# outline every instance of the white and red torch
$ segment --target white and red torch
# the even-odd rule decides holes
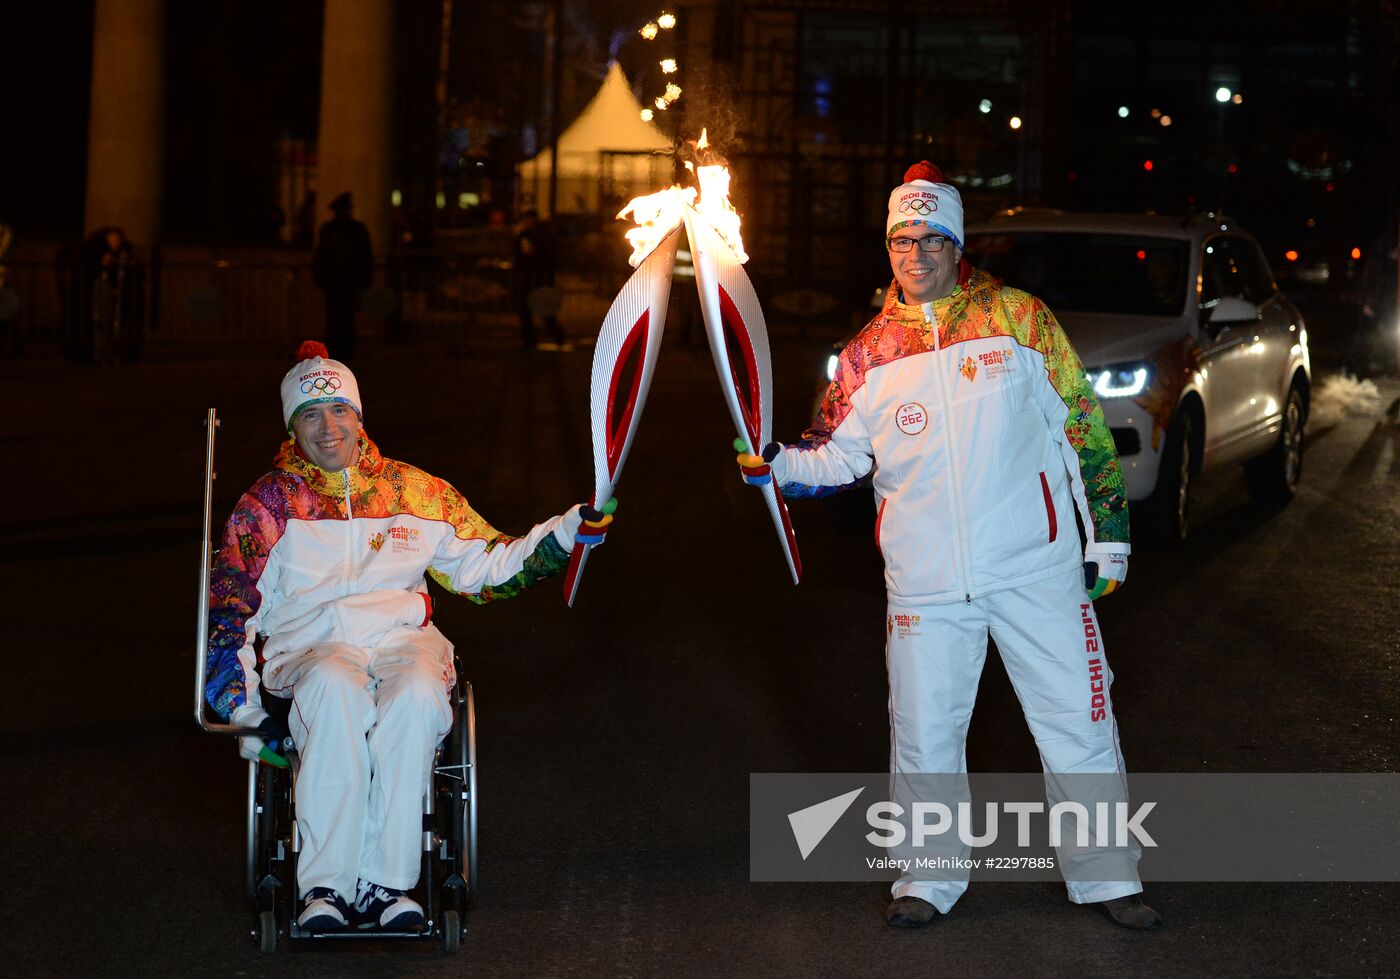
[[[758,455],[771,440],[773,394],[771,360],[766,324],[758,298],[742,264],[747,260],[740,234],[740,219],[729,200],[729,169],[717,165],[697,167],[696,174],[701,187],[697,203],[685,208],[684,218],[694,262],[695,274],[707,336],[727,406],[739,436],[750,454]],[[794,583],[801,582],[802,564],[787,507],[776,484],[771,481],[759,487],[767,504]]]
[[[591,378],[591,415],[595,478],[591,507],[606,505],[616,487],[644,407],[662,337],[681,224],[685,224],[693,259],[703,318],[725,399],[739,436],[751,454],[758,454],[771,439],[772,373],[766,325],[758,299],[742,264],[748,260],[742,245],[739,216],[728,200],[729,172],[724,166],[700,166],[696,171],[701,191],[677,186],[632,200],[617,216],[632,215],[637,226],[625,233],[634,250],[629,262],[636,269],[614,301],[604,321],[595,349]],[[801,580],[801,561],[787,508],[777,487],[771,482],[759,487],[770,511],[794,584]],[[565,579],[565,601],[572,607],[591,544],[576,543]],[[703,132],[696,151],[707,148]]]
[[[599,334],[592,364],[590,409],[595,481],[591,507],[603,507],[613,496],[645,405],[663,334],[683,208],[695,193],[673,189],[633,200],[617,217],[631,213],[639,226],[626,233],[634,250],[629,262],[635,269],[608,311]],[[580,541],[574,546],[564,585],[565,602],[572,607],[591,545]]]

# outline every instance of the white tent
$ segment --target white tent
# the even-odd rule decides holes
[[[597,93],[577,119],[560,134],[557,200],[559,213],[590,213],[640,194],[663,189],[672,182],[672,143],[654,124],[641,119],[641,106],[635,98],[617,62],[612,62]],[[547,148],[534,157],[517,165],[520,209],[532,207],[548,218],[551,151]]]

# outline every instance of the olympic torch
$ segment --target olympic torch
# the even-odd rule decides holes
[[[684,219],[691,248],[704,323],[727,406],[739,436],[751,454],[759,454],[771,440],[772,406],[772,369],[766,323],[756,294],[743,266],[742,246],[737,237],[737,217],[728,206],[728,173],[721,167],[700,167],[701,205],[722,203],[729,210],[715,216],[716,220],[732,222],[731,245],[710,220],[711,214],[686,206]],[[774,481],[759,487],[767,504],[794,583],[799,583],[803,569],[788,510]],[[722,186],[706,187],[707,179],[722,178]]]
[[[595,486],[590,506],[601,507],[613,496],[642,414],[653,375],[663,333],[678,240],[679,217],[676,224],[658,230],[662,236],[653,248],[650,240],[640,246],[634,238],[634,271],[614,301],[605,318],[596,345],[592,364],[590,407]],[[564,585],[565,602],[572,607],[592,544],[575,543]]]

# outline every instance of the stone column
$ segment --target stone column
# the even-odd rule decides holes
[[[391,245],[391,92],[394,40],[393,0],[325,0],[321,90],[316,180],[318,225],[329,219],[328,204],[345,190],[353,194],[354,214],[369,230],[376,261],[383,261]]]
[[[119,225],[144,256],[160,238],[164,154],[164,0],[97,0],[95,7],[84,234],[104,225]]]

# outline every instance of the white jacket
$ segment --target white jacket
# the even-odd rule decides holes
[[[961,283],[949,297],[921,306],[903,304],[892,286],[883,311],[846,346],[813,428],[772,462],[774,475],[787,497],[826,495],[871,475],[878,509],[876,536],[883,558],[890,599],[915,605],[968,599],[1069,570],[1095,554],[1129,551],[1127,506],[1121,471],[1111,435],[1079,360],[1050,311],[1037,299],[965,266]],[[1073,515],[1076,505],[1089,540],[1082,553]]]
[[[359,461],[345,472],[327,472],[311,464],[289,440],[280,451],[275,468],[243,495],[228,523],[211,582],[209,653],[204,695],[224,718],[243,703],[259,703],[254,640],[260,634],[269,637],[262,650],[270,689],[277,688],[276,675],[313,643],[344,642],[369,648],[398,628],[426,628],[429,615],[425,573],[448,590],[480,602],[513,596],[523,588],[566,567],[580,521],[577,508],[537,525],[523,538],[509,538],[487,524],[447,482],[400,462],[382,457],[373,443],[361,432]]]

